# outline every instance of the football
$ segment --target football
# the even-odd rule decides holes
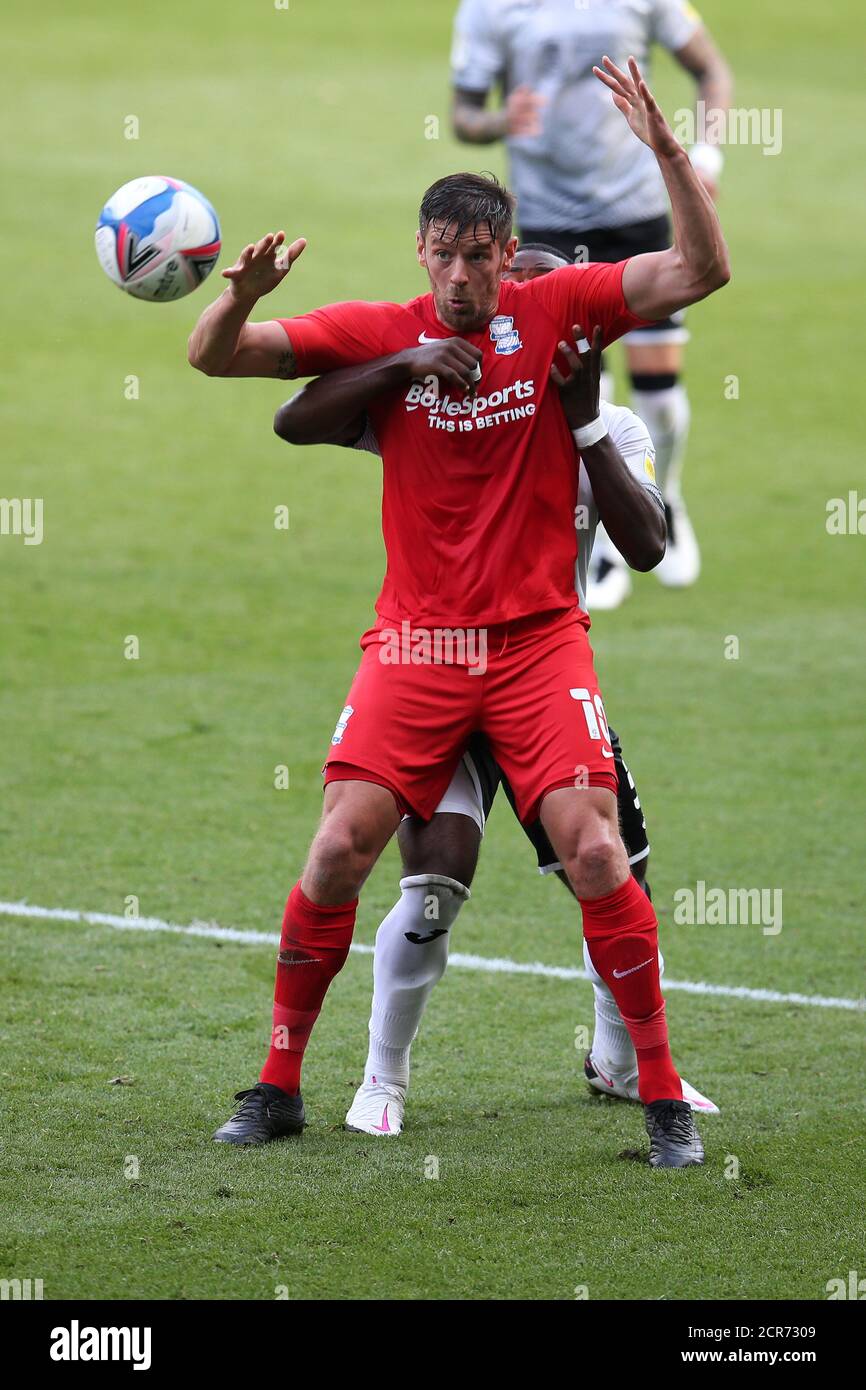
[[[186,183],[170,177],[146,176],[126,183],[107,201],[99,217],[95,234],[96,253],[103,270],[118,287],[137,298],[155,301],[171,301],[187,295],[206,279],[215,265],[221,249],[219,221],[212,205],[198,190]]]

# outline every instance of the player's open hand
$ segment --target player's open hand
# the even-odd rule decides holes
[[[223,277],[229,280],[233,292],[241,299],[253,301],[275,289],[285,277],[307,244],[304,238],[296,239],[289,247],[285,246],[285,232],[269,233],[255,244],[250,244],[245,247],[234,265],[222,271]]]
[[[481,350],[459,337],[449,337],[424,343],[405,351],[403,356],[408,374],[412,380],[423,380],[433,376],[441,383],[472,393],[480,376]]]
[[[573,431],[592,423],[599,416],[602,345],[602,329],[597,325],[593,331],[591,344],[585,339],[581,325],[575,324],[572,329],[575,345],[575,349],[563,341],[557,345],[569,369],[569,375],[564,377],[555,364],[551,364],[550,375],[559,390],[560,397],[569,427]]]
[[[510,136],[536,137],[542,133],[542,109],[547,99],[525,83],[513,89],[508,96],[505,105],[506,133]]]
[[[604,69],[597,67],[592,68],[594,75],[612,91],[614,103],[626,119],[633,133],[653,150],[658,156],[671,156],[682,149],[642,76],[636,60],[631,56],[628,60],[628,74],[619,68],[607,55],[602,60]]]

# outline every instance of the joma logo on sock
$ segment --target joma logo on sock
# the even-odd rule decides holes
[[[686,888],[675,890],[673,920],[676,925],[761,925],[765,935],[777,935],[782,929],[782,889],[708,888],[704,880],[698,880],[695,889]]]
[[[72,1320],[70,1327],[55,1327],[51,1333],[50,1358],[56,1361],[132,1361],[134,1370],[148,1370],[151,1365],[151,1344],[152,1330],[148,1327],[81,1327],[78,1320]]]

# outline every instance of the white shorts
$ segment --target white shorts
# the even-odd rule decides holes
[[[448,813],[464,815],[472,819],[483,837],[485,826],[485,819],[481,786],[473,759],[467,751],[458,764],[448,787],[436,808],[434,814]]]

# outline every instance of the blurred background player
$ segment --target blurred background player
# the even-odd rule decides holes
[[[699,110],[728,110],[732,93],[730,69],[695,10],[683,0],[538,0],[531,4],[497,0],[462,0],[456,19],[452,60],[454,130],[459,140],[480,144],[507,140],[511,187],[517,195],[521,243],[540,242],[571,260],[614,261],[671,245],[666,193],[651,151],[632,142],[591,71],[605,53],[622,67],[631,53],[645,70],[653,43],[661,43],[696,80]],[[634,410],[648,426],[656,448],[658,482],[666,504],[668,551],[654,573],[668,586],[694,584],[700,569],[699,547],[682,498],[681,476],[690,418],[689,401],[680,375],[686,332],[681,314],[624,337]],[[632,591],[628,568],[603,531],[599,531],[587,600],[594,610],[617,607]],[[708,137],[692,147],[691,161],[708,191],[715,197],[723,155],[699,120],[695,129]],[[498,109],[486,109],[493,88],[500,88],[504,104]],[[612,379],[606,372],[602,395],[611,400]]]

